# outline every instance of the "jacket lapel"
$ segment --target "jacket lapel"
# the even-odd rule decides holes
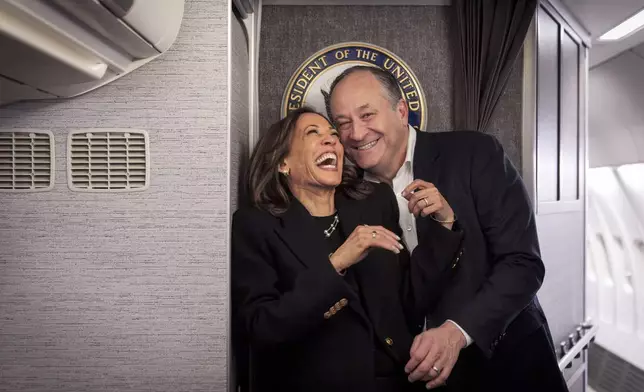
[[[276,229],[278,235],[290,249],[297,258],[307,267],[311,267],[322,262],[327,262],[326,259],[328,252],[324,242],[323,234],[318,231],[313,219],[306,209],[296,198],[292,197],[290,206],[287,211],[280,216],[281,226]]]
[[[362,220],[362,216],[361,209],[356,205],[354,201],[348,199],[339,192],[337,192],[335,200],[340,220],[339,224],[341,232],[344,238],[348,238],[358,225],[365,224]],[[355,300],[350,302],[349,306],[360,315],[364,322],[372,329],[373,325],[366,312],[368,309],[365,308],[366,304],[363,303],[362,299],[358,297],[358,293],[356,293]],[[356,274],[356,279],[359,279],[359,273],[364,260],[363,261],[351,267],[352,273]],[[364,299],[364,292],[361,292],[362,295]]]
[[[303,265],[310,268],[321,263],[328,263],[328,250],[323,235],[315,225],[314,220],[306,209],[296,198],[292,197],[289,209],[280,216],[282,225],[275,230],[277,234]],[[340,217],[339,226],[346,239],[360,222],[360,215],[358,210],[354,208],[340,208],[337,203],[344,205],[351,203],[336,194],[336,205]],[[370,321],[360,303],[358,295],[354,290],[349,290],[350,294],[349,301],[349,308],[353,309],[367,325],[371,327]]]
[[[413,165],[413,169],[414,179],[421,179],[435,184],[438,179],[439,172],[438,169],[438,161],[440,156],[439,151],[434,144],[431,143],[431,136],[428,132],[417,131],[416,145],[414,150]],[[418,239],[423,238],[427,231],[426,227],[427,219],[420,217],[416,218],[417,235]]]

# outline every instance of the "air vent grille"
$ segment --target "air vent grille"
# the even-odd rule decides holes
[[[149,142],[148,135],[145,131],[116,129],[104,130],[93,129],[74,131],[70,133],[68,141],[68,183],[71,190],[83,192],[122,192],[141,191],[149,188]]]
[[[14,130],[16,131],[0,131],[0,192],[35,192],[52,190],[54,181],[54,141],[53,134],[49,131]]]

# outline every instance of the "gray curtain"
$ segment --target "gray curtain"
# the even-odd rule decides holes
[[[536,11],[538,0],[453,0],[451,8],[454,29],[453,36],[455,43],[454,86],[455,90],[454,121],[457,130],[469,130],[486,131],[489,126],[491,117],[504,90],[522,46],[532,19]]]

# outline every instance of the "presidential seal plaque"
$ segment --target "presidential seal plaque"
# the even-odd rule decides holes
[[[401,59],[393,53],[381,47],[363,42],[346,42],[327,47],[315,53],[300,65],[289,81],[283,96],[281,108],[281,118],[285,117],[289,111],[295,110],[305,105],[311,107],[320,112],[326,114],[325,98],[334,79],[344,70],[355,65],[363,65],[379,67],[392,73],[397,80],[403,97],[407,102],[409,109],[409,124],[421,130],[425,130],[427,119],[426,99],[418,80],[408,65]]]

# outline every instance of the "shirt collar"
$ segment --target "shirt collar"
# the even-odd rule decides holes
[[[405,164],[413,165],[413,160],[417,136],[416,131],[411,125],[408,125],[409,130],[408,135],[407,152],[405,162]]]
[[[407,148],[405,160],[402,165],[397,174],[408,165],[410,168],[413,163],[414,152],[417,138],[416,131],[411,125],[407,125],[409,130],[408,135]],[[364,179],[371,182],[380,182],[378,178],[365,170],[364,175]]]

